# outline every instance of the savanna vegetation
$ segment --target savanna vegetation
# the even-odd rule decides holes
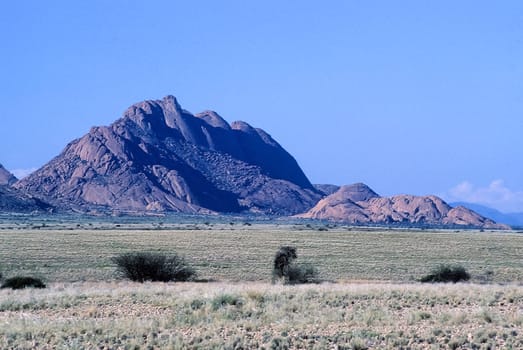
[[[0,349],[71,349],[224,348],[309,349],[423,348],[523,348],[523,235],[514,233],[467,231],[413,231],[288,224],[212,223],[173,225],[164,224],[105,226],[82,222],[80,228],[68,222],[36,228],[0,228],[0,263],[4,277],[31,276],[46,284],[46,289],[25,288],[21,290],[0,289]],[[138,266],[140,271],[160,271],[165,278],[127,274],[125,266]],[[451,277],[464,272],[470,279],[449,280],[456,283],[419,283],[425,279],[435,282],[450,272]],[[180,268],[189,279],[197,277],[199,282],[176,282],[187,278],[172,277]],[[320,284],[293,284],[322,280]]]

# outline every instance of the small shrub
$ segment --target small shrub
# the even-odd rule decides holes
[[[198,299],[194,299],[191,303],[190,306],[192,310],[198,310],[204,307],[206,303],[205,300]]]
[[[22,276],[18,276],[6,279],[0,288],[4,289],[7,288],[15,289],[34,288],[46,288],[46,286],[40,279],[32,277]]]
[[[425,283],[446,282],[451,282],[455,283],[461,281],[468,281],[470,278],[470,274],[466,271],[464,267],[460,266],[441,265],[436,268],[429,274],[421,278],[420,281]]]
[[[319,283],[318,277],[318,272],[316,268],[310,264],[302,264],[300,265],[291,265],[288,270],[287,282],[290,284],[318,283]]]
[[[217,310],[224,306],[230,305],[233,306],[239,306],[243,305],[243,301],[239,296],[227,294],[223,294],[216,296],[212,301],[212,306],[213,310]]]
[[[138,253],[128,253],[112,258],[112,262],[116,264],[119,272],[125,277],[133,281],[141,282],[148,281],[159,281],[163,282],[174,281],[187,281],[195,277],[196,273],[192,267],[188,266],[184,259],[175,254],[171,257],[158,253],[136,252]]]

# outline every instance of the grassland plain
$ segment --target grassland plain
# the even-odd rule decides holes
[[[0,348],[24,349],[147,348],[327,348],[352,349],[375,348],[523,348],[523,235],[514,233],[467,231],[416,231],[295,225],[259,224],[247,225],[239,222],[173,225],[145,224],[113,225],[92,223],[7,227],[0,229],[0,269],[6,277],[22,274],[30,274],[43,278],[51,287],[45,290],[0,291]],[[111,256],[130,251],[178,252],[197,270],[200,278],[220,281],[207,283],[130,283],[119,279],[110,260]],[[295,245],[298,249],[299,260],[316,265],[322,278],[336,283],[301,286],[270,285],[271,260],[279,245]],[[421,285],[414,281],[439,263],[459,263],[472,273],[472,283],[451,285]]]
[[[451,231],[366,230],[355,228],[336,227],[323,231],[301,225],[188,224],[166,229],[146,229],[142,226],[116,227],[109,229],[86,228],[62,229],[45,228],[16,230],[12,229],[0,229],[0,265],[5,275],[28,273],[35,274],[48,282],[105,281],[116,278],[114,266],[109,258],[121,253],[133,251],[158,251],[167,253],[175,251],[185,257],[196,269],[200,278],[233,281],[269,281],[271,264],[275,251],[282,245],[295,245],[298,250],[298,261],[306,261],[316,265],[324,279],[339,281],[350,280],[415,281],[439,263],[462,264],[472,275],[472,281],[479,282],[486,280],[496,282],[523,282],[523,235],[499,232]]]

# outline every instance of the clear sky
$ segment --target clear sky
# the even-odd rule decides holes
[[[145,99],[158,99],[173,93],[184,108],[194,113],[207,109],[215,110],[228,121],[241,120],[266,130],[295,157],[312,182],[342,184],[364,182],[381,194],[438,194],[449,200],[468,200],[490,205],[504,211],[523,211],[523,1],[387,1],[225,1],[105,1],[5,1],[0,12],[0,69],[1,89],[0,163],[19,174],[43,165],[62,150],[68,142],[85,134],[92,125],[107,125],[116,120],[129,105]]]

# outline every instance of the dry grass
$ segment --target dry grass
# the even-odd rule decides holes
[[[49,290],[0,291],[0,348],[33,349],[81,349],[85,348],[126,349],[169,348],[262,348],[273,349],[296,348],[323,349],[327,348],[350,349],[375,348],[470,348],[523,348],[523,288],[519,286],[386,284],[330,284],[299,286],[278,286],[262,283],[215,283],[149,284],[87,282],[68,285],[54,284]]]
[[[172,225],[167,228],[142,224],[114,227],[84,224],[79,228],[66,223],[42,229],[0,229],[0,268],[6,277],[23,274],[41,277],[51,286],[45,290],[0,290],[0,349],[100,349],[213,348],[244,349],[257,348],[354,349],[377,348],[393,349],[462,348],[523,348],[523,259],[523,235],[497,232],[402,231],[370,230],[339,227],[321,231],[313,227],[285,225],[199,224]],[[176,252],[184,256],[196,269],[200,278],[215,279],[223,282],[169,284],[155,283],[137,284],[118,280],[110,257],[129,251],[147,251]],[[339,282],[308,286],[270,285],[273,254],[280,245],[295,245],[298,249],[299,261],[312,262],[319,270],[322,278]],[[412,282],[440,263],[461,264],[471,273],[473,283],[450,285],[423,285]],[[503,282],[508,284],[478,284],[478,282]]]

